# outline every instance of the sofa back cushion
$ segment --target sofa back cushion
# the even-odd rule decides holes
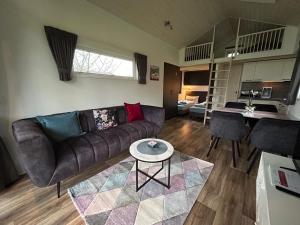
[[[76,112],[69,112],[67,113],[57,114],[53,115],[41,116],[37,116],[36,119],[38,120],[47,136],[54,142],[59,142],[71,137],[81,136],[82,132],[82,131],[80,123],[78,119],[78,113]]]

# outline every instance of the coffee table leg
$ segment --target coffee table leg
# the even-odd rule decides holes
[[[170,189],[170,172],[171,162],[171,158],[169,158],[168,161],[168,182],[166,183],[164,183],[154,177],[159,173],[159,172],[163,170],[165,162],[164,164],[164,162],[168,160],[162,161],[162,167],[152,175],[150,175],[141,170],[138,169],[138,161],[136,158],[136,192],[137,192],[144,186],[149,182],[152,180],[153,180],[166,187],[169,189]],[[149,178],[139,187],[138,180],[138,174],[139,172],[143,174],[144,175]]]
[[[138,161],[136,158],[136,191],[140,190],[138,188]]]

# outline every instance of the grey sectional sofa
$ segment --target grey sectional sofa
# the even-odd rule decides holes
[[[127,123],[127,116],[123,106],[113,107],[117,112],[118,126],[101,131],[97,130],[94,119],[93,110],[89,110],[79,111],[79,119],[82,130],[86,133],[82,136],[71,138],[59,143],[53,144],[49,138],[45,134],[36,119],[32,118],[15,121],[12,125],[14,137],[18,147],[18,157],[25,169],[28,175],[34,184],[39,187],[43,187],[57,184],[57,190],[58,198],[60,195],[60,182],[64,179],[77,174],[83,171],[97,162],[103,162],[123,151],[128,149],[133,142],[143,138],[156,137],[159,133],[164,123],[164,119],[165,113],[163,108],[151,106],[141,105],[145,120]]]

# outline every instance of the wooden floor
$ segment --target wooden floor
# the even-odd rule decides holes
[[[246,160],[249,150],[246,145],[242,145],[241,149],[242,153],[242,157],[237,160],[237,168],[233,168],[231,154],[230,143],[226,141],[221,141],[217,149],[213,150],[209,158],[206,157],[209,141],[209,130],[199,122],[190,120],[186,118],[175,118],[166,122],[165,126],[159,137],[172,143],[176,150],[183,152],[215,164],[214,168],[206,184],[200,194],[192,210],[187,219],[185,224],[206,225],[253,225],[255,218],[255,181],[257,170],[256,164],[250,176],[245,173],[248,163]],[[104,164],[98,165],[79,175],[63,182],[62,187],[62,197],[57,200],[55,187],[43,188],[38,188],[34,186],[26,176],[9,188],[0,193],[0,224],[74,224],[84,224],[67,193],[66,192],[67,188],[107,168],[122,159],[128,156],[127,152]]]

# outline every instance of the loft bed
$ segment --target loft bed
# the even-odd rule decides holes
[[[207,91],[187,91],[186,94],[185,100],[182,100],[178,101],[178,115],[185,115],[189,113],[190,113],[190,109],[196,105],[203,104],[203,102],[206,102]]]
[[[189,108],[189,116],[193,118],[203,118],[205,114],[206,99],[207,95],[208,92],[198,91],[194,91],[191,93],[197,95],[201,96],[199,99],[198,103],[195,104]]]

